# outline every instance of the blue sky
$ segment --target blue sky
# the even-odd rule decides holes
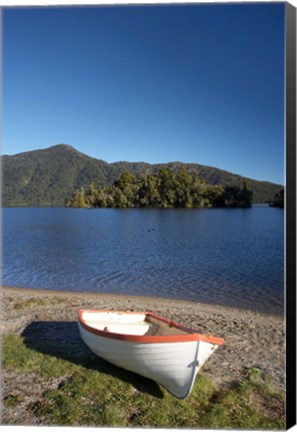
[[[66,143],[93,157],[111,162],[123,160],[159,163],[173,161],[192,162],[216,167],[251,178],[284,184],[284,3],[249,4],[216,4],[101,7],[63,7],[3,8],[3,113],[2,154],[12,154],[51,146],[60,143]]]

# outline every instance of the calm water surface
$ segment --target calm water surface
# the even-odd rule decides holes
[[[284,289],[284,211],[276,208],[256,207],[249,209],[145,210],[96,209],[12,208],[3,210],[3,262],[2,283],[11,286],[138,295],[149,295],[235,306],[273,313],[282,313]]]

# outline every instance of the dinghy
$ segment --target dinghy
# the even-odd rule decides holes
[[[78,315],[78,324],[81,337],[92,352],[115,365],[153,380],[160,384],[175,397],[182,399],[188,396],[193,386],[197,373],[208,358],[218,346],[224,344],[224,339],[198,333],[191,329],[150,312],[102,311],[80,309]]]

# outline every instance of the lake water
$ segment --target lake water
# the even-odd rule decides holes
[[[5,208],[2,214],[3,236],[3,255],[2,284],[11,286],[78,291],[156,296],[205,302],[254,309],[271,313],[283,313],[284,293],[284,211],[278,208],[254,207],[250,209],[199,209],[195,210],[115,209]]]

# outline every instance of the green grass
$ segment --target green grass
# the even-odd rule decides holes
[[[261,370],[254,368],[250,368],[247,372],[246,376],[243,380],[236,384],[232,390],[228,392],[224,392],[216,396],[211,405],[204,413],[201,418],[201,426],[213,428],[227,428],[238,429],[242,428],[249,429],[283,429],[285,424],[284,411],[284,401],[283,396],[280,392],[276,392],[267,378]]]
[[[60,383],[55,389],[45,391],[38,401],[30,404],[27,408],[38,417],[42,417],[44,425],[141,427],[184,428],[281,429],[285,429],[283,396],[273,388],[268,379],[259,369],[253,368],[249,369],[245,377],[230,388],[217,390],[203,373],[198,375],[191,395],[184,400],[178,400],[153,382],[126,371],[114,367],[105,362],[103,367],[100,359],[96,360],[88,355],[78,361],[70,361],[70,357],[49,355],[28,347],[22,337],[17,335],[5,336],[2,344],[3,368],[12,370],[25,375],[29,372],[35,372],[46,378],[61,377]],[[4,405],[16,405],[21,402],[22,397],[11,394],[4,396]]]
[[[21,310],[26,309],[29,307],[38,306],[43,306],[48,304],[49,303],[48,300],[44,299],[40,299],[36,298],[37,299],[32,299],[24,301],[19,302],[15,304],[14,308],[17,310]]]
[[[2,353],[3,351],[2,364],[2,368],[12,368],[17,370],[24,374],[33,372],[38,373],[45,377],[58,377],[75,371],[75,366],[71,363],[53,356],[46,355],[42,353],[26,347],[23,338],[17,335],[11,335],[5,337],[2,343]]]
[[[20,403],[22,402],[22,398],[20,398],[20,396],[12,394],[7,394],[3,399],[6,405],[9,406],[16,406]]]

